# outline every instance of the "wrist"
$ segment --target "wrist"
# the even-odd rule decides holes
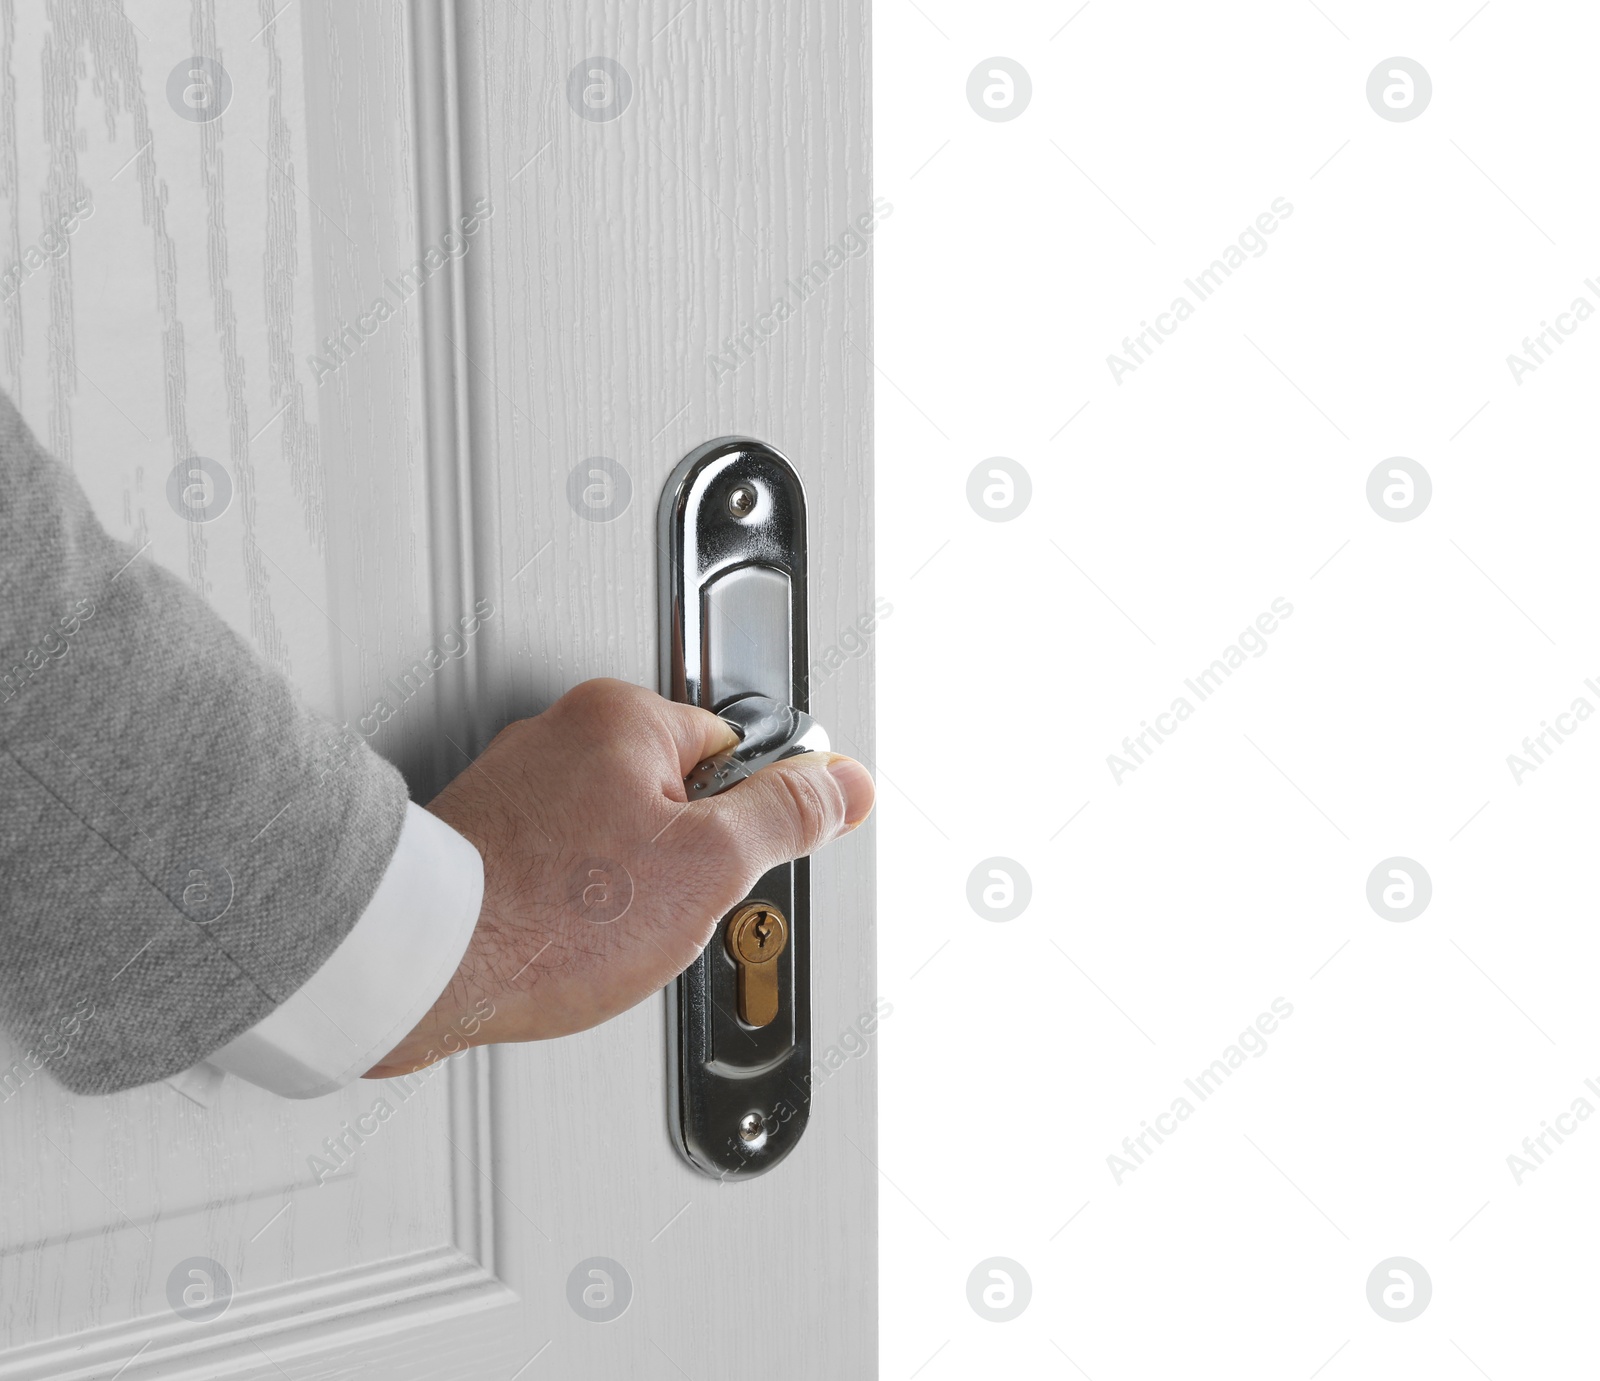
[[[438,818],[475,850],[483,876],[478,911],[465,947],[445,987],[406,1035],[363,1075],[368,1078],[390,1078],[414,1072],[490,1039],[482,1033],[484,1024],[494,1016],[494,1002],[478,980],[482,936],[493,926],[489,918],[489,858],[484,841],[465,821],[438,807],[446,803],[441,797],[423,809]]]

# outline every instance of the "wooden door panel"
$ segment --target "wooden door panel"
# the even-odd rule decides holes
[[[871,610],[870,238],[854,226],[876,220],[870,182],[865,6],[828,0],[773,5],[547,6],[535,12],[476,0],[461,5],[462,196],[490,196],[497,214],[466,263],[473,451],[496,461],[474,469],[475,582],[503,613],[485,635],[479,686],[480,736],[595,674],[657,684],[656,505],[668,474],[687,451],[710,437],[742,432],[776,444],[796,464],[807,487],[811,533],[812,708],[842,750],[872,760],[871,655],[839,657],[838,641]],[[768,1176],[723,1184],[692,1171],[673,1150],[665,1114],[665,1005],[660,997],[580,1038],[493,1052],[500,1144],[518,1148],[500,1161],[500,1183],[553,1240],[511,1241],[502,1275],[525,1298],[542,1303],[554,1342],[547,1359],[560,1375],[738,1378],[758,1366],[776,1376],[872,1376],[876,1366],[875,1084],[869,1031],[881,1018],[875,984],[871,832],[820,854],[813,864],[814,1072],[810,1126],[794,1153]],[[563,1302],[569,1271],[596,1255],[618,1262],[633,1280],[634,1302],[623,1318],[597,1327]],[[585,513],[580,495],[599,457],[627,474],[628,501]],[[613,118],[587,118],[575,108],[588,96],[604,105],[624,84],[629,98]]]
[[[140,0],[27,7],[0,0],[8,25],[0,108],[0,259],[19,260],[73,193],[94,208],[0,305],[0,383],[85,484],[106,527],[189,582],[314,703],[399,763],[424,800],[503,724],[595,674],[656,683],[654,507],[680,455],[709,436],[747,431],[784,449],[805,477],[812,519],[812,707],[842,749],[871,760],[871,650],[837,656],[841,635],[871,613],[871,380],[869,186],[866,7],[832,0],[773,7],[524,3]],[[109,1099],[75,1099],[0,1044],[0,1377],[510,1376],[534,1360],[551,1375],[710,1376],[870,1376],[875,1364],[875,1212],[873,881],[870,830],[814,862],[814,1103],[806,1140],[774,1174],[749,1184],[717,1184],[678,1159],[666,1130],[664,1008],[660,997],[592,1033],[455,1059],[401,1105],[326,1184],[312,1158],[371,1111],[384,1086],[363,1083],[327,1099],[290,1104],[231,1080],[185,1077]],[[190,1256],[222,1262],[237,1292],[221,1317],[197,1324],[170,1308],[168,1274]],[[627,1312],[602,1325],[568,1302],[573,1268],[599,1255],[623,1264],[634,1286]],[[220,120],[193,121],[168,99],[168,79],[197,53],[222,66],[232,92]],[[197,523],[168,496],[169,475],[201,455],[223,467],[232,495],[222,515]],[[597,456],[628,474],[629,503],[600,523],[569,499],[572,471]],[[473,642],[413,695],[395,688],[465,613],[489,607]],[[627,74],[630,98],[615,120],[584,114],[587,58]]]
[[[0,305],[0,378],[40,438],[74,469],[107,528],[187,581],[309,699],[406,765],[424,790],[441,774],[434,751],[441,675],[368,736],[361,718],[441,635],[433,588],[422,322],[438,283],[405,281],[420,254],[411,19],[403,6],[286,5],[7,5],[5,118],[0,133],[0,234],[26,269]],[[491,1155],[481,1054],[450,1063],[412,1090],[362,1082],[326,1100],[290,1102],[230,1079],[188,1076],[111,1098],[77,1098],[52,1083],[40,1055],[0,1041],[0,1377],[244,1374],[290,1357],[337,1352],[376,1320],[439,1321],[512,1300],[492,1275]],[[221,1262],[237,1292],[221,1318],[200,1323],[176,1316],[167,1297],[170,1271],[195,1256]],[[192,522],[169,494],[169,473],[200,455],[220,465],[230,497],[219,515]],[[219,66],[201,69],[222,114],[197,122],[175,106],[168,79],[199,53]],[[397,280],[392,313],[379,323],[369,309]],[[438,1347],[469,1346],[470,1332],[441,1328]],[[341,353],[325,344],[365,316]],[[499,1334],[475,1350],[498,1357]]]

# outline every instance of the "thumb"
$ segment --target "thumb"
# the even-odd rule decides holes
[[[696,807],[713,814],[732,837],[742,861],[761,872],[814,851],[860,824],[871,811],[876,794],[871,776],[859,762],[842,755],[816,752],[799,755],[763,769],[745,781]]]

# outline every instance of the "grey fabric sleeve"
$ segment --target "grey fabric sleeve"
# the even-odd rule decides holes
[[[359,918],[396,847],[408,800],[402,777],[358,738],[307,712],[290,689],[188,586],[104,532],[71,474],[36,442],[9,399],[0,394],[0,1006],[0,1022],[22,1048],[27,1075],[44,1071],[75,1092],[107,1093],[163,1078],[194,1064],[257,1022],[313,976]]]

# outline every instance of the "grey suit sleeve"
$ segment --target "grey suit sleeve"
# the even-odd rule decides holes
[[[39,446],[10,402],[0,394],[0,934],[0,1022],[22,1047],[25,1076],[44,1071],[76,1092],[108,1093],[168,1076],[202,1059],[260,1020],[315,974],[359,918],[397,845],[408,797],[400,775],[358,740],[304,710],[291,691],[186,585],[103,532],[70,472]]]

